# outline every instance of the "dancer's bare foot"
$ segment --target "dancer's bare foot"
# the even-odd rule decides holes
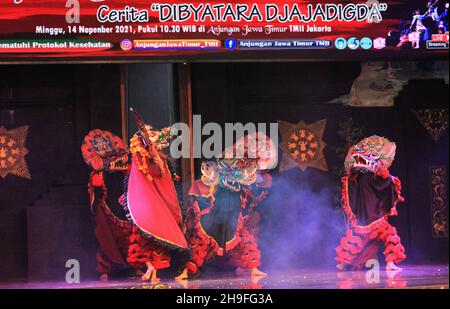
[[[153,266],[150,262],[147,262],[146,264],[147,268],[146,272],[142,275],[141,280],[144,281],[149,281],[152,277],[152,275],[155,270]]]
[[[392,262],[388,262],[386,266],[386,270],[391,271],[400,271],[403,269],[394,264],[394,262],[390,261]]]
[[[251,277],[251,281],[252,283],[254,288],[259,288],[261,287],[258,287],[259,283],[259,281],[260,281],[265,277],[259,276],[253,276]]]
[[[184,268],[182,272],[179,276],[175,277],[175,279],[176,281],[187,280],[189,276],[188,275],[188,269],[186,268]]]
[[[184,289],[188,289],[190,286],[190,281],[188,280],[177,280],[177,282],[179,282],[181,288]]]
[[[345,266],[345,265],[341,263],[337,265],[336,264],[336,268],[339,270],[344,270]]]
[[[254,277],[266,277],[267,275],[267,274],[263,272],[256,267],[251,270],[251,276]]]
[[[151,279],[151,283],[154,284],[158,283],[162,280],[161,279],[157,277],[157,271],[155,268],[152,272]]]
[[[386,269],[387,278],[393,280],[391,279],[396,279],[397,275],[397,274],[401,272],[401,269],[396,270],[392,270]]]
[[[109,277],[108,274],[104,273],[106,274],[101,274],[100,276],[100,280],[103,281],[108,281]]]

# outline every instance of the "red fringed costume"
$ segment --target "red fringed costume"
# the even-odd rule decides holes
[[[127,260],[130,265],[137,268],[149,267],[148,262],[156,271],[170,266],[170,249],[187,249],[188,246],[182,231],[182,218],[177,195],[167,163],[165,156],[158,151],[163,148],[163,142],[170,137],[167,130],[155,131],[147,128],[147,137],[142,136],[142,130],[131,139],[130,150],[132,157],[132,161],[125,200],[125,206],[133,226]]]
[[[247,207],[247,191],[229,191],[229,189],[219,188],[214,185],[208,186],[199,179],[192,184],[189,194],[188,209],[193,215],[193,225],[190,232],[189,241],[192,255],[190,260],[187,264],[187,268],[191,274],[195,274],[199,268],[203,266],[204,262],[210,259],[216,254],[222,257],[225,253],[240,250],[243,246],[238,246],[241,241],[248,241],[250,244],[249,248],[251,257],[242,261],[242,263],[249,264],[256,268],[260,265],[259,258],[260,253],[253,238],[245,239],[240,238],[250,234],[244,231],[242,209]],[[241,254],[235,252],[235,255],[241,257]]]
[[[266,276],[258,268],[261,264],[261,253],[257,244],[258,232],[257,227],[260,217],[255,208],[266,196],[271,185],[271,177],[267,171],[275,167],[277,162],[277,148],[266,134],[260,132],[244,136],[224,152],[226,159],[204,162],[201,167],[202,177],[194,182],[190,189],[187,208],[187,236],[191,249],[191,258],[182,273],[177,279],[186,279],[191,275],[196,274],[205,262],[217,255],[222,256],[229,253],[232,263],[240,269],[252,269],[252,276]],[[244,158],[240,159],[235,157],[239,150]]]
[[[129,163],[128,152],[120,138],[106,131],[94,130],[87,135],[82,146],[82,154],[87,164],[93,169],[88,186],[91,200],[91,210],[96,223],[95,232],[101,249],[97,252],[98,270],[102,275],[108,275],[115,265],[126,266],[149,271],[162,269],[170,266],[170,249],[187,249],[188,246],[181,228],[182,224],[182,218],[177,195],[167,163],[167,159],[160,151],[167,146],[170,137],[169,128],[157,132],[146,126],[139,120],[140,132],[131,139],[130,150],[133,162]],[[107,204],[107,187],[105,183],[106,172],[121,171],[126,177],[126,192],[120,197],[120,203],[128,216],[128,220],[117,217]]]
[[[98,263],[97,271],[103,275],[108,275],[114,267],[120,267],[127,266],[127,258],[129,242],[129,238],[132,232],[132,226],[128,221],[114,214],[107,202],[108,192],[106,183],[110,173],[119,172],[126,175],[128,172],[128,152],[122,140],[110,132],[97,129],[92,131],[84,138],[84,142],[81,148],[83,157],[85,161],[92,170],[88,185],[88,190],[90,198],[91,212],[95,222],[95,234],[99,244],[99,249],[96,256]],[[110,199],[110,203],[115,203],[114,199]]]
[[[234,250],[231,251],[231,262],[236,266],[245,269],[249,269],[261,266],[259,262],[261,255],[257,245],[259,233],[258,227],[261,217],[256,207],[260,203],[265,199],[272,184],[272,178],[268,171],[257,175],[258,178],[255,184],[254,184],[249,188],[247,200],[249,202],[247,207],[243,211],[243,227],[239,234],[241,240]]]
[[[372,136],[363,140],[349,150],[345,164],[347,175],[342,178],[342,203],[344,212],[348,222],[346,233],[342,238],[339,245],[336,249],[337,256],[335,260],[339,263],[338,267],[342,269],[348,267],[355,269],[363,269],[368,260],[377,258],[380,244],[383,244],[385,249],[383,253],[388,264],[401,262],[406,258],[405,250],[395,228],[388,221],[389,216],[397,215],[396,207],[398,202],[403,202],[405,198],[401,197],[401,183],[397,177],[391,176],[388,169],[394,160],[396,145],[384,137]]]
[[[191,258],[185,268],[190,275],[196,274],[205,262],[217,255],[222,256],[229,253],[231,257],[231,262],[236,266],[243,269],[257,269],[260,265],[261,253],[257,245],[259,213],[255,211],[256,205],[264,199],[271,184],[271,178],[268,173],[256,174],[257,167],[255,161],[246,159],[233,159],[229,160],[221,160],[217,162],[204,162],[202,166],[202,180],[196,180],[192,185],[189,193],[188,208],[188,239],[191,249]]]
[[[133,227],[131,236],[130,237],[130,245],[128,249],[128,256],[127,260],[130,265],[137,269],[142,269],[146,266],[146,262],[150,262],[156,270],[167,268],[170,266],[170,256],[169,252],[152,238],[144,236],[137,227]]]
[[[187,236],[191,251],[191,257],[181,275],[176,279],[186,279],[191,275],[196,274],[205,262],[217,255],[222,256],[229,253],[232,264],[242,269],[251,269],[254,276],[266,276],[258,268],[261,264],[261,253],[257,244],[258,233],[257,226],[260,217],[255,208],[266,196],[271,185],[271,177],[267,171],[275,167],[277,162],[277,148],[268,136],[260,132],[244,136],[224,152],[226,159],[203,162],[201,167],[202,177],[191,185],[188,201],[187,216]],[[237,150],[243,155],[242,159],[236,158]]]

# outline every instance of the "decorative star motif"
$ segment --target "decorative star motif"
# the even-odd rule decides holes
[[[5,178],[9,174],[14,175],[28,179],[32,179],[25,159],[25,157],[29,152],[25,145],[29,126],[23,126],[8,131],[5,127],[0,127],[0,177]]]
[[[282,139],[280,146],[283,152],[283,156],[280,165],[280,172],[296,167],[297,167],[304,171],[309,167],[318,169],[324,171],[328,171],[327,164],[322,150],[326,147],[326,143],[323,140],[323,136],[326,125],[326,118],[307,125],[304,121],[294,124],[279,120],[278,122]]]
[[[449,113],[448,109],[422,109],[420,110],[415,110],[413,111],[420,122],[432,138],[436,144],[438,142],[444,133],[447,129],[449,125]]]

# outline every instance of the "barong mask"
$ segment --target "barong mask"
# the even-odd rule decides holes
[[[150,140],[157,150],[163,150],[169,147],[171,138],[172,138],[171,131],[170,127],[162,128],[164,129],[158,130],[154,129],[151,125],[145,125]]]
[[[89,133],[84,139],[83,145],[81,147],[84,160],[94,171],[124,171],[128,170],[129,164],[128,152],[124,143],[119,137],[107,131],[97,129],[89,132]]]
[[[220,159],[222,160],[212,161],[203,161],[201,170],[202,174],[202,182],[208,186],[217,185],[236,191],[240,191],[242,185],[249,186],[256,182],[258,168],[257,159]]]
[[[366,172],[375,172],[381,168],[389,168],[392,164],[395,158],[396,144],[390,141],[386,138],[374,135],[370,137],[365,138],[350,148],[344,163],[345,169],[348,174],[353,171]]]
[[[131,112],[135,120],[137,126],[139,130],[139,133],[145,146],[149,146],[151,144],[156,150],[161,151],[169,147],[170,141],[173,136],[171,133],[171,128],[167,127],[160,130],[155,129],[150,125],[145,123],[142,117],[132,108],[130,108],[130,112]]]

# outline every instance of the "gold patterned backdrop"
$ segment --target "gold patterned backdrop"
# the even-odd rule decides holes
[[[439,166],[430,168],[431,188],[431,201],[432,223],[432,229],[433,237],[438,238],[443,237],[448,238],[448,205],[447,196],[448,192],[447,181],[447,168],[444,166]]]
[[[31,179],[31,175],[29,171],[25,157],[28,153],[28,149],[25,147],[29,126],[22,126],[8,131],[5,127],[0,127],[0,178],[6,178],[10,174],[25,178],[26,179]]]
[[[297,167],[304,171],[308,168],[315,168],[324,171],[328,171],[327,163],[325,159],[323,151],[327,144],[323,140],[323,136],[326,126],[326,119],[323,119],[310,124],[307,124],[303,121],[293,124],[280,120],[278,121],[281,137],[282,139],[280,144],[283,154],[280,164],[280,172]]]

